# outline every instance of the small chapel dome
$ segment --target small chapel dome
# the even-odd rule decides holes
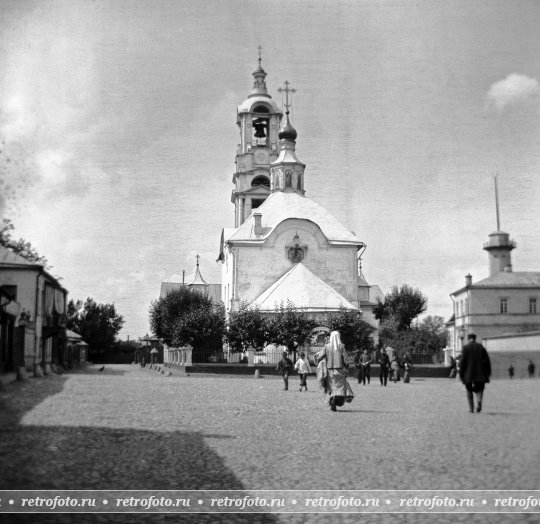
[[[285,139],[292,140],[296,140],[297,136],[297,132],[291,124],[287,115],[286,121],[285,125],[281,128],[278,135],[280,140]]]

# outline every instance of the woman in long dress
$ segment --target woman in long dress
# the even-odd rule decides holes
[[[325,354],[330,398],[329,402],[331,411],[336,411],[336,406],[343,406],[345,402],[351,402],[354,396],[353,392],[347,380],[348,373],[349,359],[344,346],[341,342],[339,332],[335,331],[331,333],[329,343],[325,345]]]

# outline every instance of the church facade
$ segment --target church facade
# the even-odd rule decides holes
[[[259,68],[253,73],[254,81],[253,90],[238,108],[237,117],[241,140],[235,159],[236,170],[233,176],[234,187],[231,199],[235,206],[235,228],[223,228],[218,259],[222,265],[222,299],[227,313],[238,309],[241,303],[246,303],[269,313],[288,302],[313,314],[337,311],[341,308],[360,310],[361,301],[367,312],[373,304],[368,300],[378,288],[368,285],[360,272],[359,257],[365,248],[364,243],[335,218],[329,211],[306,195],[306,166],[298,158],[296,152],[297,133],[289,121],[290,97],[294,91],[287,82],[279,91],[285,95],[285,116],[268,93],[266,85],[266,73],[261,66],[259,57]],[[372,325],[377,322],[370,316]]]

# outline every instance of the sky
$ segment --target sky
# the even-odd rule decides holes
[[[362,263],[366,279],[386,292],[403,282],[418,288],[428,297],[428,314],[449,318],[453,309],[449,294],[463,286],[467,272],[477,281],[488,276],[488,257],[481,247],[496,226],[493,176],[498,173],[501,226],[518,244],[512,256],[514,271],[540,271],[540,3],[533,1],[310,1],[209,0],[49,1],[1,0],[0,5],[0,215],[14,221],[14,237],[28,239],[47,260],[71,298],[113,303],[126,320],[120,337],[138,338],[149,332],[148,307],[159,295],[161,281],[186,281],[194,272],[197,253],[205,281],[219,283],[221,271],[217,258],[222,227],[234,227],[234,207],[230,200],[237,143],[236,108],[250,93],[260,45],[269,93],[281,105],[278,89],[287,79],[295,90],[291,119],[298,133],[296,154],[306,166],[306,195],[324,206],[368,245]]]

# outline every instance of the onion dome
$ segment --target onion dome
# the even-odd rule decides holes
[[[288,113],[287,111],[285,124],[281,128],[278,135],[280,140],[290,140],[295,141],[297,137],[297,132],[291,124],[289,120]]]

